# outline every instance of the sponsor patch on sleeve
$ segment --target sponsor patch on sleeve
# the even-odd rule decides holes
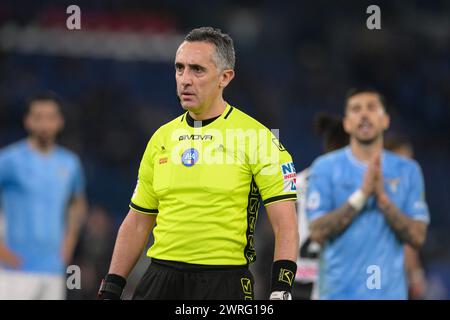
[[[290,192],[295,191],[297,190],[296,185],[296,172],[295,167],[293,162],[289,162],[287,163],[281,164],[281,170],[283,177],[283,191],[286,192]]]

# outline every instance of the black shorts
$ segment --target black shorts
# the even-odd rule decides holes
[[[200,300],[204,299],[213,300],[254,300],[254,278],[247,266],[211,266],[187,264],[185,263],[152,259],[151,264],[138,285],[132,299],[141,300]]]

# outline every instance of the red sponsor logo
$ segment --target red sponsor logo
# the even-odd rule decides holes
[[[159,164],[162,164],[167,163],[168,159],[167,157],[163,157],[165,158],[160,158],[159,160]]]
[[[296,173],[291,173],[289,174],[285,174],[284,177],[285,180],[289,179],[296,178]]]

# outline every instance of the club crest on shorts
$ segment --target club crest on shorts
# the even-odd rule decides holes
[[[182,155],[181,158],[183,165],[187,167],[190,167],[196,164],[199,158],[199,154],[197,150],[194,148],[190,148],[186,150],[185,150]]]

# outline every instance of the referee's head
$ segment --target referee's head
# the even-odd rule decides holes
[[[219,29],[214,28],[210,27],[202,27],[191,30],[186,36],[185,39],[186,42],[205,42],[214,45],[215,49],[212,57],[216,65],[220,70],[229,69],[234,69],[235,65],[235,54],[233,40],[228,34],[224,33]]]
[[[178,48],[175,59],[175,65],[177,88],[177,93],[183,108],[191,111],[200,113],[222,98],[223,89],[227,86],[234,77],[235,55],[233,41],[229,35],[224,33],[219,29],[208,27],[203,27],[191,30]]]

